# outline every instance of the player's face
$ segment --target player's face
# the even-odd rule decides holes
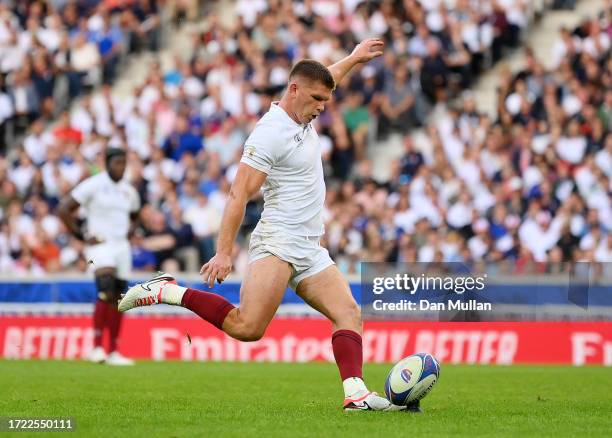
[[[114,156],[108,163],[108,167],[107,172],[108,170],[109,175],[114,181],[118,181],[122,179],[126,168],[127,161],[125,156]]]
[[[297,85],[295,100],[295,112],[301,124],[305,124],[310,122],[323,112],[325,103],[330,100],[333,91],[321,83],[314,81],[300,81]]]

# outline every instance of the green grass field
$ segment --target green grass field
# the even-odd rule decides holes
[[[184,437],[189,436],[345,436],[358,437],[383,436],[519,436],[609,436],[612,431],[612,370],[599,367],[584,368],[519,366],[506,367],[442,365],[440,381],[423,401],[424,414],[360,412],[344,414],[341,409],[341,387],[335,366],[331,364],[258,364],[143,362],[134,367],[118,368],[79,362],[0,361],[0,416],[72,416],[76,421],[76,436]],[[371,388],[382,392],[388,365],[368,365],[365,369],[365,377]]]

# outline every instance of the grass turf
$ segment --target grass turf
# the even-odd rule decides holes
[[[612,427],[612,371],[601,367],[469,366],[442,365],[440,381],[422,402],[425,414],[358,412],[345,414],[341,410],[341,387],[334,364],[303,364],[141,362],[135,367],[111,367],[79,362],[0,361],[0,416],[72,416],[76,421],[76,436],[182,437],[187,436],[425,436],[519,436],[608,436]],[[365,375],[371,389],[381,391],[389,365],[366,365]]]

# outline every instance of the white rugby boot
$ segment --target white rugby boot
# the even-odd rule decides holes
[[[107,359],[106,360],[106,365],[121,366],[131,366],[135,364],[133,360],[126,357],[120,354],[118,351],[113,351],[115,352],[110,353]]]
[[[172,276],[161,271],[156,277],[146,282],[137,284],[132,287],[123,295],[118,307],[119,311],[124,312],[133,308],[137,307],[163,303],[180,305],[180,301],[176,302],[175,294],[166,294],[162,295],[165,286],[170,285],[176,285],[176,279]],[[185,288],[178,287],[180,293],[181,298]]]
[[[391,403],[387,398],[379,396],[376,392],[370,392],[366,390],[355,394],[350,397],[346,397],[343,404],[343,408],[345,412],[364,411],[383,411],[387,412],[392,411],[398,411],[405,410],[407,406],[398,406]]]
[[[94,347],[96,348],[92,349],[87,358],[90,362],[99,363],[103,363],[107,359],[107,355],[103,347]]]

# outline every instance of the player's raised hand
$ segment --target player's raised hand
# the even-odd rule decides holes
[[[232,263],[230,255],[216,253],[214,257],[210,259],[207,263],[203,265],[200,271],[204,282],[206,284],[212,289],[216,280],[219,283],[223,282],[224,280],[230,273],[232,268]]]
[[[369,61],[383,54],[384,45],[384,41],[379,38],[368,38],[359,43],[354,49],[351,54],[351,57],[355,58],[356,61],[360,63],[364,63]]]

